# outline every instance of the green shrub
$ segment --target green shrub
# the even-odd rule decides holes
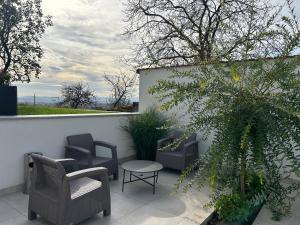
[[[246,186],[246,194],[250,200],[253,196],[255,196],[259,193],[261,193],[264,189],[266,182],[265,178],[263,175],[255,173],[254,171],[247,171]],[[258,204],[262,203],[263,202],[259,202]]]
[[[289,10],[288,16],[283,16],[281,22],[277,12],[266,24],[270,30],[263,29],[256,32],[258,39],[249,41],[239,48],[240,54],[225,54],[225,58],[213,57],[217,55],[223,55],[222,51],[212,55],[211,59],[181,70],[176,68],[169,70],[172,74],[166,79],[157,80],[156,84],[149,88],[149,93],[154,95],[162,104],[160,108],[167,111],[177,109],[180,105],[181,114],[186,114],[189,118],[184,125],[186,130],[195,132],[201,131],[201,140],[210,140],[210,146],[208,150],[199,156],[198,160],[181,175],[177,183],[176,189],[181,188],[186,191],[194,186],[200,189],[210,183],[213,199],[211,206],[218,202],[219,210],[223,216],[230,219],[234,218],[234,214],[238,217],[242,216],[244,212],[243,207],[237,207],[234,200],[239,201],[239,199],[225,198],[218,201],[220,196],[230,193],[237,193],[246,198],[251,208],[264,202],[272,210],[274,219],[278,220],[290,213],[292,204],[300,190],[299,181],[291,179],[287,182],[281,182],[288,177],[300,176],[300,161],[298,156],[300,151],[300,121],[299,117],[300,107],[300,76],[299,72],[300,56],[295,56],[295,50],[299,47],[300,39],[300,27],[291,0],[286,0],[286,5]],[[270,40],[280,44],[279,48],[275,47],[271,42],[262,40]],[[247,173],[251,170],[258,175],[253,177]],[[268,51],[260,51],[261,46],[267,47]],[[229,203],[230,207],[225,207],[224,201]],[[227,208],[232,210],[223,212]],[[192,168],[197,168],[197,172]]]
[[[162,129],[162,127],[166,126],[167,122],[167,118],[162,115],[163,114],[158,112],[154,109],[148,109],[147,111],[135,117],[130,117],[128,125],[122,127],[132,138],[134,145],[136,151],[137,159],[142,160],[155,160],[157,145],[158,140],[165,137],[167,133],[167,129]]]
[[[246,221],[250,213],[249,205],[248,204],[246,199],[242,198],[239,194],[235,193],[234,194],[222,195],[219,197],[216,203],[215,207],[220,219],[230,222],[237,221]]]

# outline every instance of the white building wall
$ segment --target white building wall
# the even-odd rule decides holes
[[[168,77],[174,73],[174,70],[169,68],[155,68],[153,69],[145,69],[139,70],[140,77],[139,96],[140,103],[139,104],[139,112],[143,112],[151,107],[159,107],[160,103],[156,97],[148,93],[149,88],[156,84],[157,80],[164,80],[168,79]],[[177,120],[183,124],[187,122],[188,118],[188,114],[186,114],[185,105],[180,106],[175,108],[165,113],[170,116],[175,116]],[[208,138],[208,140],[204,142],[199,141],[199,152],[200,154],[206,151],[209,147],[211,143],[212,138]],[[194,67],[188,66],[184,66],[176,68],[177,71],[191,70]],[[198,139],[201,135],[201,130],[198,134]]]
[[[145,69],[139,70],[140,77],[139,94],[139,100],[140,102],[139,107],[139,111],[142,112],[146,110],[147,108],[155,106],[159,106],[159,102],[158,101],[154,96],[149,94],[148,92],[149,88],[155,84],[156,84],[157,80],[165,80],[171,75],[172,75],[173,71],[172,69],[164,68],[155,68],[153,69]],[[194,67],[190,67],[184,66],[186,67],[180,67],[176,68],[177,71],[181,71],[188,70],[192,69]],[[170,112],[175,112],[177,113],[181,111],[175,110],[174,110]]]
[[[127,123],[127,118],[136,114],[124,113],[113,113],[109,114],[89,115],[72,115],[50,116],[27,116],[5,117],[0,117],[0,191],[12,187],[20,186],[24,181],[24,153],[39,151],[43,153],[47,156],[55,158],[62,158],[64,155],[64,146],[66,143],[66,136],[75,134],[86,133],[91,133],[95,140],[101,140],[110,142],[117,145],[118,158],[130,157],[135,154],[132,148],[132,144],[126,133],[121,129],[121,125]]]

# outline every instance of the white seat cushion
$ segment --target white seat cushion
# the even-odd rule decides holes
[[[102,182],[92,179],[85,177],[84,178],[80,178],[75,180],[70,181],[70,185],[71,199],[75,199],[86,194],[99,188],[102,186]]]

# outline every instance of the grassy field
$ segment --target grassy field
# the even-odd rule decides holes
[[[79,109],[63,108],[50,106],[36,105],[31,105],[21,104],[19,105],[18,106],[18,115],[41,115],[60,114],[82,114],[101,113],[107,113],[107,111],[93,110]]]

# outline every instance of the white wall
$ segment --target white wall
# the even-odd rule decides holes
[[[24,173],[24,163],[23,159],[25,153],[35,151],[41,152],[50,157],[56,158],[60,158],[64,156],[64,148],[66,136],[74,134],[87,133],[91,133],[95,140],[101,140],[110,142],[117,145],[118,158],[128,157],[134,155],[131,142],[126,133],[120,128],[121,124],[127,123],[127,117],[137,115],[133,113],[112,113],[110,114],[88,115],[72,115],[50,116],[27,116],[5,117],[0,117],[0,190],[22,184],[24,181],[23,177]]]
[[[172,69],[164,68],[156,68],[152,69],[143,69],[139,71],[140,76],[139,97],[140,102],[139,105],[139,112],[142,112],[149,108],[154,106],[159,107],[160,103],[159,103],[158,99],[148,93],[148,89],[155,84],[156,84],[157,80],[166,80],[174,72]],[[178,121],[185,123],[188,121],[188,116],[184,107],[186,106],[182,105],[181,106],[174,108],[169,111],[165,113],[170,116],[175,116]],[[208,138],[207,142],[199,142],[199,152],[200,154],[206,151],[209,147],[211,143],[212,138]],[[190,70],[194,67],[188,66],[184,66],[182,67],[177,67],[176,70],[179,71]],[[201,135],[201,130],[198,134],[198,139]]]
[[[159,103],[156,98],[148,93],[148,89],[155,84],[156,84],[157,80],[165,80],[171,75],[172,75],[173,71],[172,69],[164,68],[155,68],[153,69],[145,69],[139,70],[140,77],[139,86],[139,102],[140,100],[139,107],[139,111],[142,112],[146,110],[148,108],[153,106],[154,105],[158,106],[160,104]],[[181,71],[188,70],[192,69],[194,67],[183,66],[185,67],[180,67],[176,68],[177,71]],[[179,113],[177,111],[171,111],[175,113]]]

